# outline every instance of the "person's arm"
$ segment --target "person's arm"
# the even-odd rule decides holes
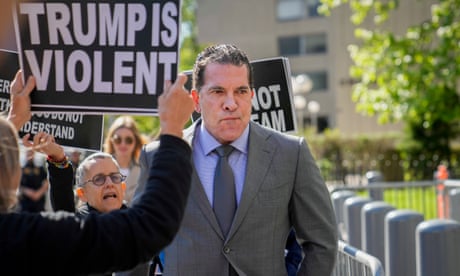
[[[54,211],[61,211],[75,212],[75,197],[73,189],[73,181],[74,177],[72,164],[71,166],[70,161],[66,167],[57,167],[56,164],[52,163],[48,159],[48,175],[50,186],[50,198],[51,206]]]
[[[0,222],[2,251],[0,249],[0,264],[5,275],[29,275],[33,273],[41,275],[75,275],[113,271],[122,271],[133,268],[137,264],[147,262],[172,241],[180,226],[190,188],[192,168],[191,163],[191,148],[184,140],[172,135],[161,135],[159,148],[150,168],[150,174],[146,188],[138,203],[129,208],[102,214],[90,214],[85,218],[78,218],[68,212],[43,213],[39,216],[23,214],[0,215]]]
[[[30,135],[26,134],[22,139],[24,146],[28,147],[36,151],[47,155],[48,173],[50,187],[50,200],[52,208],[55,212],[61,210],[71,212],[75,212],[75,204],[73,186],[73,181],[74,177],[72,164],[68,160],[63,147],[57,144],[53,136],[44,132],[39,132],[34,136],[33,141],[29,141]]]
[[[146,145],[143,146],[141,153],[139,158],[140,172],[137,182],[138,184],[135,191],[131,204],[137,203],[139,200],[145,189],[145,185],[146,185],[149,174],[149,167],[152,159],[155,153],[154,153],[157,147],[159,142],[155,140]]]
[[[137,181],[137,185],[133,196],[132,203],[133,204],[137,203],[139,200],[145,189],[145,183],[147,182],[148,176],[149,167],[148,160],[148,150],[146,149],[147,145],[144,145],[142,148],[139,159],[140,171],[140,173]]]
[[[293,224],[296,234],[297,239],[303,250],[304,257],[301,263],[298,275],[330,275],[333,270],[337,252],[338,243],[337,226],[329,192],[305,140],[302,137],[299,142],[297,168],[303,168],[296,171],[296,181],[291,202],[293,213]]]
[[[83,219],[76,218],[73,214],[62,212],[37,215],[21,214],[0,214],[0,243],[3,247],[0,251],[0,263],[5,274],[17,274],[26,275],[31,273],[53,275],[67,275],[95,273],[126,270],[149,260],[172,241],[180,226],[190,188],[192,170],[190,145],[181,139],[182,133],[176,130],[182,129],[191,116],[194,106],[191,96],[183,87],[186,81],[186,76],[181,74],[173,85],[166,85],[167,89],[159,98],[159,116],[163,127],[158,150],[151,164],[148,182],[139,202],[130,208],[118,210],[103,214],[91,214]]]

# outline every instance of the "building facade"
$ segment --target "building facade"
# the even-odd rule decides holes
[[[359,134],[375,134],[401,130],[402,124],[393,124],[379,125],[375,117],[368,117],[357,113],[351,97],[352,80],[349,76],[349,69],[352,63],[347,47],[351,44],[358,44],[353,34],[355,26],[350,22],[351,13],[347,4],[333,10],[331,16],[325,17],[316,12],[321,0],[197,0],[197,13],[198,41],[203,44],[224,43],[232,43],[242,48],[252,60],[281,56],[288,57],[293,78],[294,97],[300,124],[315,127],[320,132],[327,128],[336,129],[346,136],[353,136]],[[403,33],[408,26],[419,23],[430,17],[431,3],[438,1],[399,0],[400,7],[384,26],[394,31]]]

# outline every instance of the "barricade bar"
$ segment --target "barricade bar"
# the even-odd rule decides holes
[[[384,271],[381,262],[377,258],[366,253],[339,240],[338,243],[337,261],[332,275],[335,276],[347,276],[351,275],[356,276],[384,276]]]

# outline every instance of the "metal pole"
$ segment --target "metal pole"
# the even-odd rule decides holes
[[[417,225],[423,221],[424,217],[422,214],[412,210],[393,210],[386,215],[385,220],[385,270],[388,276],[409,276],[416,275],[416,263],[415,240],[415,232]]]
[[[458,276],[460,271],[460,262],[459,258],[460,254],[460,223],[453,220],[443,219],[436,219],[423,222],[418,225],[416,229],[416,256],[417,276],[436,276],[440,275],[445,276]]]
[[[351,197],[345,200],[344,206],[345,206],[344,218],[344,222],[346,230],[346,235],[345,239],[350,245],[359,249],[362,249],[361,242],[361,227],[362,223],[361,218],[361,210],[363,206],[367,203],[371,202],[371,199],[358,196],[354,196],[356,197]]]
[[[385,215],[391,211],[395,210],[396,208],[387,203],[382,201],[374,201],[376,202],[371,202],[364,205],[361,212],[362,228],[362,249],[380,260],[383,265],[385,262],[385,254],[384,231]]]

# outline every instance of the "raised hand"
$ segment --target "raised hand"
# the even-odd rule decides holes
[[[18,131],[26,122],[30,120],[31,116],[30,106],[31,104],[30,98],[29,96],[35,86],[35,78],[32,76],[29,77],[25,85],[22,78],[22,72],[20,69],[16,74],[15,78],[12,83],[10,89],[10,107],[7,119],[13,123]]]
[[[169,81],[165,81],[164,91],[160,96],[158,100],[159,113],[161,132],[161,134],[167,134],[182,137],[182,131],[185,125],[188,121],[194,109],[194,103],[190,94],[184,87],[188,77],[184,74],[179,74],[176,80],[173,84]]]
[[[28,147],[35,151],[48,155],[52,160],[59,161],[64,160],[65,156],[65,152],[62,146],[56,143],[53,136],[44,132],[38,132],[34,137],[32,143],[29,139],[31,134],[26,134],[22,139],[24,147]]]

